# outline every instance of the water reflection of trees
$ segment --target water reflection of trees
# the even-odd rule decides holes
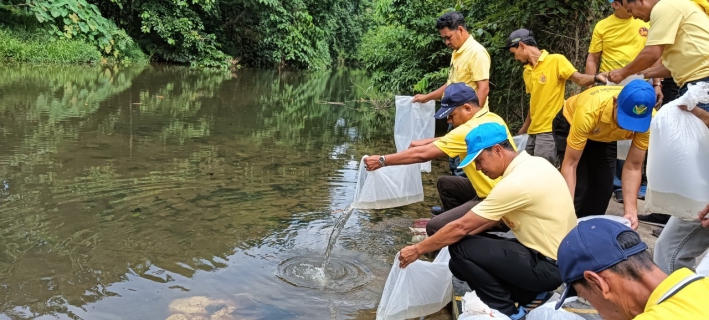
[[[343,106],[316,104],[320,101],[348,101],[358,99],[350,81],[367,81],[362,75],[342,70],[324,74],[284,74],[248,71],[241,74],[203,72],[181,68],[119,69],[43,67],[39,68],[17,67],[4,70],[5,77],[0,82],[0,129],[2,177],[12,184],[9,194],[0,197],[0,294],[4,294],[0,312],[20,318],[28,317],[16,307],[26,307],[32,315],[71,314],[67,305],[80,307],[114,294],[107,288],[132,274],[160,283],[174,281],[170,273],[190,278],[199,270],[213,270],[224,267],[223,260],[236,251],[285,243],[273,235],[318,217],[305,215],[294,219],[293,212],[317,212],[328,205],[321,192],[329,187],[327,178],[335,175],[341,164],[327,160],[335,145],[386,132],[385,117],[363,111],[367,107],[350,102]]]

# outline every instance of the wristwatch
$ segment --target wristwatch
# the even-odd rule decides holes
[[[386,166],[386,161],[384,156],[380,156],[379,158],[379,162],[382,167]]]

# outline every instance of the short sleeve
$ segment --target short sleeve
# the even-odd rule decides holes
[[[641,133],[639,132],[634,133],[632,141],[632,144],[641,150],[648,150],[649,145],[650,131],[649,131]]]
[[[558,58],[556,59],[557,63],[557,68],[560,81],[561,80],[568,80],[574,72],[577,72],[577,70],[570,62],[566,57],[562,55],[558,55]]]
[[[530,94],[532,89],[530,85],[531,80],[532,72],[526,69],[526,66],[525,69],[523,72],[523,79],[525,86],[525,90],[527,94]]]
[[[598,53],[603,51],[602,43],[602,34],[600,30],[598,30],[602,28],[602,26],[600,22],[594,27],[591,40],[588,51],[590,53]]]
[[[650,26],[646,43],[646,46],[659,45],[665,45],[674,44],[676,36],[679,30],[680,25],[684,17],[680,10],[665,1],[661,1],[656,4],[651,13]]]
[[[481,202],[471,209],[477,215],[489,220],[498,221],[505,215],[511,212],[518,210],[527,206],[530,204],[530,199],[526,192],[521,188],[512,180],[505,180],[503,179],[495,186],[487,197]]]
[[[570,123],[571,127],[567,141],[568,146],[575,150],[581,151],[584,149],[589,136],[595,126],[594,119],[587,114],[585,106],[581,103],[584,103],[576,98],[575,102],[579,104],[576,106],[572,122]]]
[[[433,142],[435,146],[445,153],[450,157],[453,158],[459,155],[467,153],[467,146],[465,142],[466,128],[470,129],[466,124],[454,129],[439,139]]]
[[[491,61],[489,56],[487,52],[482,48],[474,52],[467,63],[467,65],[471,75],[471,81],[479,81],[488,80],[490,77],[490,73]]]

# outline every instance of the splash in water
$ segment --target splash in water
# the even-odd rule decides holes
[[[330,235],[330,237],[328,241],[328,245],[325,252],[323,261],[321,267],[324,271],[327,267],[330,259],[330,255],[339,236],[345,224],[351,215],[355,208],[351,203],[345,208],[343,212],[337,220]]]
[[[349,292],[358,288],[370,282],[374,277],[373,273],[364,265],[354,261],[347,261],[342,259],[334,258],[330,261],[327,270],[320,267],[322,261],[320,256],[300,256],[288,259],[282,262],[278,267],[277,276],[283,281],[295,286],[315,289],[327,292]]]

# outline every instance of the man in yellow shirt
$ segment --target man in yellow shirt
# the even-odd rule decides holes
[[[656,98],[654,90],[648,82],[639,79],[632,81],[623,87],[615,86],[600,86],[591,88],[568,99],[554,121],[554,132],[558,146],[565,148],[561,170],[575,203],[576,213],[579,218],[591,215],[601,215],[605,214],[613,189],[613,179],[617,154],[617,140],[633,140],[624,165],[622,187],[625,197],[624,205],[625,217],[631,221],[633,228],[637,228],[637,196],[642,177],[641,168],[649,142],[649,129]]]
[[[453,83],[464,82],[474,89],[478,97],[480,104],[484,109],[488,109],[489,76],[491,61],[490,57],[486,49],[478,42],[474,38],[467,30],[463,15],[458,12],[453,11],[445,14],[438,18],[436,25],[441,37],[449,48],[453,50],[447,83],[436,90],[424,95],[419,94],[414,96],[413,102],[424,102],[441,99],[447,86]]]
[[[697,275],[688,269],[681,269],[668,275],[654,264],[645,244],[637,233],[626,226],[610,220],[599,218],[581,222],[564,238],[558,250],[558,265],[566,287],[556,307],[560,308],[567,297],[576,295],[585,299],[598,311],[600,316],[605,319],[630,320],[709,319],[709,310],[704,299],[709,291],[709,279]]]
[[[471,130],[466,137],[468,154],[461,163],[462,168],[473,166],[492,179],[502,178],[493,188],[488,197],[470,210],[461,218],[448,224],[431,237],[415,245],[406,247],[401,250],[399,257],[402,269],[422,255],[448,246],[451,257],[449,267],[454,276],[466,282],[483,302],[514,320],[523,319],[527,311],[524,306],[534,300],[544,302],[561,283],[560,273],[556,264],[558,246],[563,238],[576,224],[572,199],[568,193],[565,181],[556,168],[543,158],[530,156],[526,151],[516,152],[508,137],[507,129],[498,123],[484,123]],[[504,239],[481,233],[502,221],[511,229],[517,239]]]
[[[467,154],[465,136],[474,128],[485,123],[496,123],[506,128],[506,124],[502,118],[486,109],[480,107],[478,98],[474,90],[465,83],[453,83],[447,87],[441,103],[441,107],[434,117],[440,119],[447,118],[448,122],[455,128],[442,137],[422,140],[412,142],[412,147],[399,153],[388,155],[372,155],[364,160],[368,170],[375,170],[387,165],[399,165],[420,163],[444,156],[464,158]],[[426,225],[426,229],[429,236],[433,234],[448,223],[463,216],[481,199],[486,198],[498,180],[491,179],[473,167],[467,167],[463,169],[467,177],[449,176],[440,176],[437,182],[437,187],[444,211],[431,219]],[[512,135],[507,131],[509,141],[513,143]]]
[[[570,80],[581,86],[591,86],[594,82],[595,76],[582,74],[561,54],[550,54],[545,50],[537,49],[537,44],[532,32],[526,29],[520,29],[511,33],[507,40],[506,46],[518,61],[524,64],[523,78],[525,83],[526,92],[530,94],[530,109],[519,134],[527,133],[529,137],[527,141],[526,150],[530,155],[539,156],[544,158],[554,165],[557,165],[557,157],[558,151],[556,147],[552,132],[552,122],[554,117],[563,105],[565,92],[566,81]]]

